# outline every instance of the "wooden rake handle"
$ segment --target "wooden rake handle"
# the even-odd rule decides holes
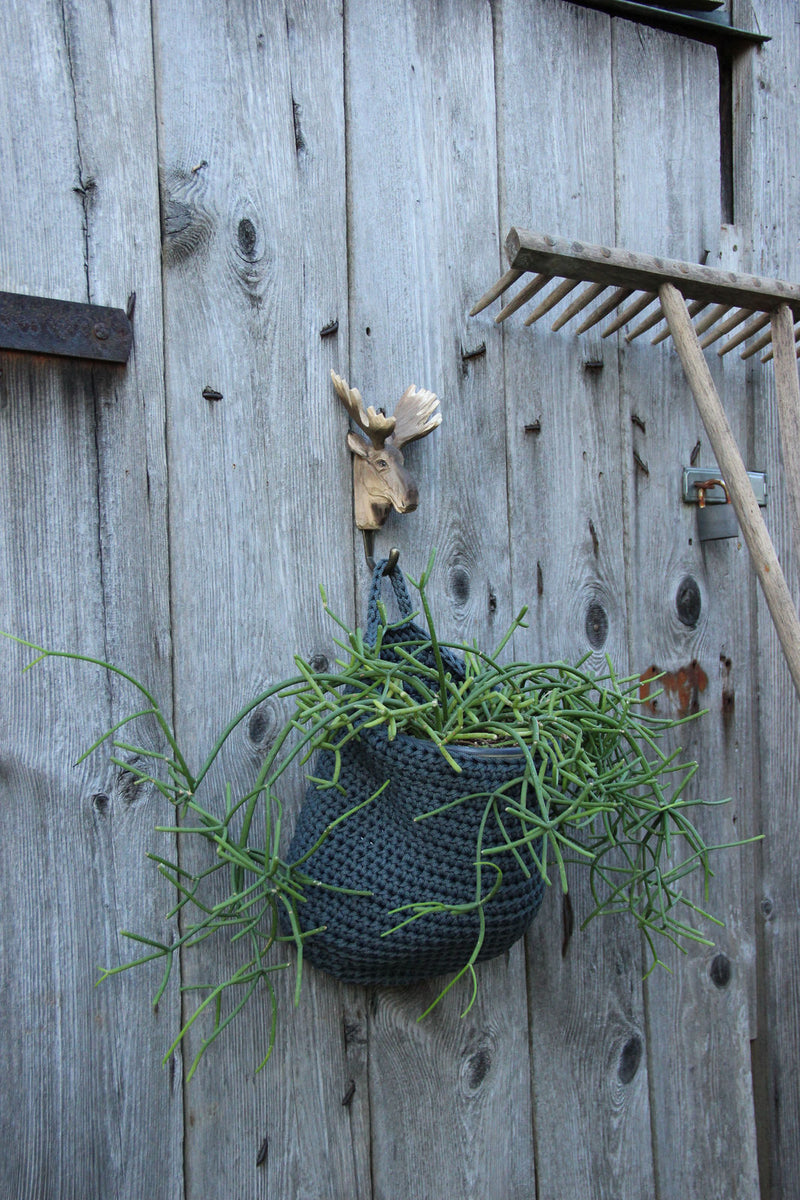
[[[800,555],[800,383],[798,379],[797,354],[792,312],[787,306],[781,305],[771,315],[771,322],[776,392],[784,481],[790,507],[793,547],[796,555]]]
[[[762,589],[799,698],[800,694],[800,622],[794,603],[747,474],[746,469],[707,364],[681,292],[672,283],[664,283],[658,288],[662,308],[722,475],[726,482],[741,530]]]

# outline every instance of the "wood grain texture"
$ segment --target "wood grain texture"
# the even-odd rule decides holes
[[[792,545],[796,554],[800,548],[800,389],[793,324],[790,312],[784,305],[773,314],[772,323],[775,367],[774,372],[776,401],[778,413],[784,483],[789,503],[789,512],[791,517]]]
[[[0,627],[51,645],[109,657],[155,687],[194,763],[232,711],[291,668],[294,651],[320,666],[338,653],[316,597],[320,581],[340,615],[363,620],[364,556],[354,525],[346,420],[329,381],[333,367],[374,403],[392,405],[411,382],[441,396],[443,427],[407,452],[422,493],[417,513],[391,516],[375,548],[401,547],[401,566],[415,577],[438,547],[431,594],[441,633],[496,642],[523,602],[531,622],[512,648],[518,657],[589,656],[591,667],[670,671],[659,711],[709,706],[709,716],[685,729],[685,756],[700,761],[697,793],[733,801],[701,815],[708,841],[766,832],[763,845],[720,856],[709,905],[727,925],[643,986],[640,940],[613,921],[577,930],[588,900],[578,877],[566,905],[552,888],[524,946],[480,969],[479,1002],[462,1021],[463,990],[418,1025],[438,981],[409,990],[347,988],[308,969],[300,1010],[293,1011],[289,974],[280,981],[281,1022],[273,1061],[253,1076],[268,1034],[268,1005],[256,1003],[185,1085],[182,1055],[159,1061],[179,1026],[178,978],[153,1015],[154,967],[93,987],[98,968],[133,956],[118,929],[161,934],[171,897],[143,853],[168,847],[162,803],[98,756],[72,769],[83,747],[133,706],[130,690],[89,667],[54,661],[21,678],[26,652],[4,643],[0,725],[1,997],[11,1018],[0,1051],[4,1097],[0,1195],[22,1200],[211,1200],[258,1196],[374,1200],[751,1199],[784,1200],[800,1177],[798,961],[798,702],[740,541],[699,545],[694,510],[679,500],[683,465],[716,467],[674,349],[589,331],[494,323],[499,300],[471,318],[468,309],[505,267],[501,239],[512,225],[770,278],[800,280],[797,152],[799,52],[794,1],[733,0],[733,16],[774,36],[734,62],[735,225],[720,230],[717,59],[710,48],[557,0],[402,0],[390,9],[361,0],[132,0],[32,0],[4,11],[0,112],[0,288],[122,308],[135,290],[134,349],[126,368],[0,353]],[[800,587],[772,372],[710,350],[710,370],[748,467],[769,472],[768,525],[796,603]],[[236,733],[206,799],[253,779],[284,714],[266,704]],[[286,790],[287,836],[303,790],[297,776]],[[215,968],[203,955],[183,965],[189,985]]]
[[[433,546],[439,551],[430,590],[440,634],[497,644],[511,617],[502,371],[498,337],[467,317],[469,307],[499,266],[498,249],[492,17],[489,3],[450,1],[429,6],[409,2],[395,6],[390,22],[376,5],[360,2],[347,5],[348,163],[350,186],[350,380],[370,403],[390,403],[412,382],[435,391],[441,400],[442,427],[410,450],[406,460],[419,482],[421,504],[414,515],[390,517],[377,545],[400,547],[400,566],[418,578]],[[460,985],[438,1011],[416,1024],[437,986],[376,993],[368,1021],[373,1183],[375,1197],[529,1197],[534,1174],[522,947],[503,959],[479,967],[479,999],[467,1018],[458,1020],[469,993]],[[486,354],[468,357],[483,342]],[[472,247],[465,259],[458,245]]]
[[[38,356],[2,355],[0,407],[3,595],[0,626],[50,646],[111,658],[149,681],[169,707],[170,683],[165,509],[166,481],[155,121],[149,5],[42,3],[7,12],[4,33],[10,44],[0,88],[3,134],[2,283],[14,290],[124,307],[133,290],[140,300],[135,349],[126,368],[48,361]],[[94,987],[99,970],[132,956],[118,929],[161,931],[168,895],[144,856],[163,810],[149,791],[136,788],[100,755],[76,769],[71,765],[96,736],[131,709],[136,699],[92,667],[56,661],[21,679],[19,670],[30,654],[4,644],[3,749],[3,877],[7,883],[2,918],[3,1003],[11,1017],[0,1060],[5,1095],[0,1193],[21,1197],[96,1195],[174,1197],[182,1196],[182,1111],[179,1064],[159,1065],[178,1018],[178,990],[169,988],[155,1017],[149,1004],[158,979],[148,970]]]
[[[800,889],[791,849],[800,835],[797,799],[800,788],[800,704],[794,695],[766,607],[758,596],[755,651],[759,706],[757,770],[761,781],[761,822],[765,837],[761,850],[761,876],[756,908],[760,940],[758,1038],[755,1044],[756,1106],[760,1137],[762,1197],[775,1200],[792,1192],[800,1175],[800,1094],[797,1086],[798,1036],[800,1008],[797,986],[797,965],[800,960]],[[754,270],[771,270],[774,263],[790,277],[800,278],[800,259],[795,232],[800,215],[800,194],[791,129],[798,126],[797,78],[800,73],[800,50],[796,35],[796,13],[788,6],[759,3],[753,5],[756,19],[769,26],[774,40],[750,64],[740,80],[752,131],[738,183],[752,218],[752,260],[745,265]],[[790,503],[783,477],[779,420],[772,376],[767,368],[764,387],[752,396],[759,418],[754,424],[755,453],[770,473],[769,528],[796,604],[800,604],[800,575],[797,546],[792,544]]]
[[[352,619],[351,484],[341,413],[329,378],[347,341],[345,183],[341,14],[336,4],[214,3],[158,3],[156,44],[162,135],[170,505],[177,728],[195,762],[225,721],[264,686],[294,673],[293,655],[333,664],[335,631],[322,612],[316,584],[324,582],[335,610]],[[281,1019],[278,1050],[263,1074],[252,1074],[266,1048],[269,1014],[266,998],[252,1003],[222,1045],[214,1046],[187,1091],[187,1195],[359,1196],[365,1193],[368,1147],[350,1142],[350,1112],[340,1103],[353,1069],[344,1052],[344,1010],[338,985],[308,970],[301,1009],[293,1013],[289,977],[279,980]],[[267,704],[233,738],[211,788],[248,786],[286,713]],[[287,836],[303,791],[297,774],[285,790]],[[185,982],[207,978],[212,965],[198,956],[185,963]],[[339,322],[336,337],[319,337],[334,320]],[[211,403],[202,394],[208,386],[223,397]],[[257,1167],[265,1136],[270,1149]]]
[[[699,814],[705,840],[724,843],[752,832],[752,778],[749,767],[753,733],[750,695],[748,562],[737,541],[699,544],[695,510],[680,503],[680,474],[693,454],[710,467],[714,461],[678,359],[669,343],[657,349],[634,341],[622,350],[623,407],[629,413],[630,447],[626,471],[630,510],[630,628],[632,669],[639,675],[654,667],[669,672],[656,710],[676,715],[707,707],[712,711],[674,739],[686,758],[700,762],[693,793],[710,798],[733,796],[732,804]],[[688,955],[665,953],[673,975],[658,970],[647,982],[647,1049],[658,1197],[755,1195],[757,1184],[749,1062],[748,979],[754,956],[748,916],[752,900],[746,873],[751,861],[746,852],[733,851],[717,863],[708,907],[727,922],[725,929],[707,928],[717,948],[697,947]],[[676,36],[614,22],[617,237],[622,246],[644,246],[671,258],[714,263],[718,252],[720,211],[717,61],[714,51]],[[738,361],[728,369],[729,386],[722,387],[720,362],[713,364],[737,438],[746,447],[747,422]],[[716,988],[709,973],[719,953],[731,964],[724,986]],[[700,611],[687,609],[686,596],[696,589]]]
[[[627,671],[627,606],[621,494],[618,466],[622,454],[616,353],[606,348],[597,329],[580,341],[545,329],[524,330],[508,322],[504,335],[514,605],[530,603],[529,630],[515,640],[515,654],[535,661],[576,660],[588,652],[590,668],[603,670],[607,652],[620,671]],[[562,1196],[645,1198],[654,1192],[638,935],[618,923],[577,930],[591,903],[584,879],[574,873],[568,906],[563,907],[554,885],[527,940],[529,1010],[538,1196],[552,1200]],[[614,241],[612,94],[610,22],[607,17],[557,2],[531,6],[508,3],[498,6],[498,107],[502,115],[501,224],[523,224],[594,242]],[[568,96],[570,105],[553,104],[553,97]],[[581,1149],[564,1154],[565,1143]]]

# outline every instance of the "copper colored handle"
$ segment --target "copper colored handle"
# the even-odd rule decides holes
[[[723,489],[726,499],[726,503],[731,503],[729,491],[727,486],[724,480],[717,478],[712,478],[705,481],[694,484],[698,492],[699,502],[699,508],[704,508],[706,504],[705,495],[706,490],[714,486],[719,486]]]

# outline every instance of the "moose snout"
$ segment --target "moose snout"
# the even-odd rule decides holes
[[[416,484],[412,482],[403,493],[395,497],[394,506],[397,512],[402,514],[413,511],[417,508],[419,500],[419,493]]]

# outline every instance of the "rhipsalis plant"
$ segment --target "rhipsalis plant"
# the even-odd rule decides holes
[[[256,695],[224,728],[201,765],[190,766],[161,707],[148,688],[120,668],[87,656],[30,645],[40,659],[64,657],[92,663],[122,678],[138,692],[144,703],[94,742],[80,761],[110,740],[115,752],[112,762],[158,790],[175,815],[157,829],[182,843],[203,841],[209,846],[203,867],[189,871],[186,855],[149,855],[175,890],[176,937],[167,942],[124,930],[144,951],[131,961],[107,967],[100,978],[158,959],[165,966],[155,1001],[163,995],[178,955],[193,952],[212,978],[216,961],[231,962],[229,948],[215,960],[215,941],[230,941],[239,958],[235,969],[196,991],[200,999],[166,1053],[165,1061],[195,1024],[203,1030],[187,1076],[192,1075],[202,1055],[254,995],[268,994],[273,1011],[263,1067],[274,1046],[278,1010],[273,975],[295,961],[295,1000],[300,996],[304,948],[316,933],[301,921],[303,906],[317,888],[365,900],[372,893],[335,878],[317,878],[310,862],[324,840],[382,795],[388,779],[328,823],[315,843],[293,861],[282,852],[283,812],[295,802],[286,793],[291,765],[304,764],[318,788],[340,790],[339,769],[348,745],[380,726],[389,742],[404,734],[436,745],[445,770],[460,775],[457,747],[511,747],[520,756],[509,780],[488,794],[460,796],[446,806],[478,804],[482,815],[469,859],[476,869],[474,893],[459,906],[437,900],[435,879],[387,914],[384,938],[436,911],[479,913],[473,950],[454,977],[471,976],[474,994],[486,912],[502,881],[501,863],[510,853],[525,873],[568,889],[568,864],[586,866],[594,905],[582,925],[601,915],[626,914],[641,930],[652,970],[659,962],[659,938],[680,946],[689,940],[711,944],[696,924],[697,917],[713,920],[684,889],[687,876],[699,873],[708,891],[711,852],[727,847],[705,845],[692,813],[709,802],[687,798],[686,789],[697,768],[658,744],[679,722],[642,713],[638,678],[618,679],[611,666],[599,677],[580,664],[503,662],[515,631],[525,623],[523,609],[495,651],[438,639],[427,593],[434,556],[416,587],[428,632],[397,638],[410,624],[389,622],[384,608],[375,638],[347,626],[322,603],[340,631],[338,673],[318,672],[297,656],[296,674]],[[290,712],[250,788],[241,795],[211,784],[211,774],[229,738],[249,713],[269,699],[285,700]],[[126,726],[146,718],[156,722],[164,744],[157,752],[122,736]],[[322,750],[333,767],[324,778],[315,777],[311,758]],[[413,819],[422,827],[442,810],[422,806]],[[392,637],[391,655],[384,654],[384,641]],[[143,769],[118,755],[136,756]]]

